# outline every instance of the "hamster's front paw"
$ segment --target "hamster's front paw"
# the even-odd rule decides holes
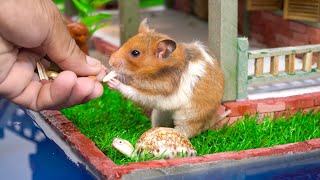
[[[108,81],[108,86],[109,88],[114,90],[118,90],[120,86],[122,83],[118,80],[115,78],[113,78]]]

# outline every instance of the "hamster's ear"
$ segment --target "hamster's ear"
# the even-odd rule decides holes
[[[174,51],[176,49],[176,45],[175,41],[174,41],[170,39],[167,39],[160,41],[158,44],[156,52],[156,57],[158,58],[165,59],[169,57]]]
[[[149,28],[148,23],[148,21],[146,17],[140,24],[139,27],[138,32],[140,33],[144,33],[153,32],[154,30]]]

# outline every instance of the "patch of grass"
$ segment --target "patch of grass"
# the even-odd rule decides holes
[[[256,117],[246,117],[230,127],[224,127],[218,130],[210,130],[203,133],[196,137],[191,139],[191,141],[197,151],[199,156],[206,154],[210,154],[218,152],[235,151],[264,147],[268,147],[283,144],[302,141],[320,137],[320,112],[316,113],[312,112],[305,114],[299,112],[286,120],[282,118],[276,120],[266,117],[260,124],[256,123],[260,120]],[[81,132],[94,141],[99,149],[100,149],[117,164],[125,164],[129,162],[144,161],[148,159],[142,158],[130,159],[115,150],[111,147],[112,140],[116,137],[121,137],[135,144],[142,133],[150,129],[151,125],[149,118],[145,115],[143,110],[139,107],[135,106],[133,102],[126,100],[117,92],[105,88],[104,95],[100,98],[89,102],[89,103],[62,110],[62,113],[78,127]]]
[[[112,140],[116,137],[121,137],[135,144],[140,135],[151,127],[151,122],[142,109],[135,106],[133,102],[125,100],[118,92],[112,91],[106,88],[103,94],[100,98],[91,101],[88,103],[65,109],[61,111],[82,133],[95,142],[96,146],[117,164],[124,164],[133,160],[131,160],[115,150],[111,147]]]
[[[240,120],[230,127],[224,127],[218,130],[210,130],[190,140],[196,148],[198,155],[210,154],[219,152],[236,151],[265,147],[269,147],[277,145],[303,141],[320,137],[320,112],[316,113],[310,112],[306,114],[299,112],[286,119],[282,118],[278,119],[271,119],[267,117],[258,124],[260,121],[257,116],[253,117],[245,117],[244,119]]]

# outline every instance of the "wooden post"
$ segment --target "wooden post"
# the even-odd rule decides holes
[[[303,71],[308,72],[312,71],[311,70],[312,62],[312,52],[308,52],[310,53],[305,53],[303,56]]]
[[[255,60],[255,69],[254,73],[255,77],[262,77],[263,75],[264,59],[265,58],[258,58],[256,59]]]
[[[140,23],[139,6],[139,0],[119,0],[120,20],[120,36],[121,44],[122,44],[128,40],[131,37],[137,33],[139,24]]]
[[[247,99],[248,93],[248,52],[249,46],[248,39],[246,38],[238,38],[238,60],[237,79],[238,77],[237,84],[237,100],[243,100]]]
[[[277,76],[279,73],[279,56],[272,56],[271,59],[270,69],[270,73],[275,76]]]
[[[68,17],[71,17],[78,14],[79,12],[75,5],[74,4],[72,0],[64,0],[65,10],[64,14]]]
[[[291,55],[286,55],[285,58],[285,72],[288,74],[294,74],[295,72],[295,54],[289,54]]]
[[[231,101],[236,100],[237,92],[237,82],[238,78],[237,69],[238,65],[237,58],[237,26],[238,0],[209,0],[209,17],[208,21],[209,35],[209,46],[210,50],[214,53],[220,62],[221,65],[224,72],[225,82],[225,89],[223,101]]]

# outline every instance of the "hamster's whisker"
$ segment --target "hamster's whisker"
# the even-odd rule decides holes
[[[121,75],[121,81],[125,84],[127,84],[126,79],[124,74],[125,70],[124,72],[124,67],[122,63],[120,67]]]

